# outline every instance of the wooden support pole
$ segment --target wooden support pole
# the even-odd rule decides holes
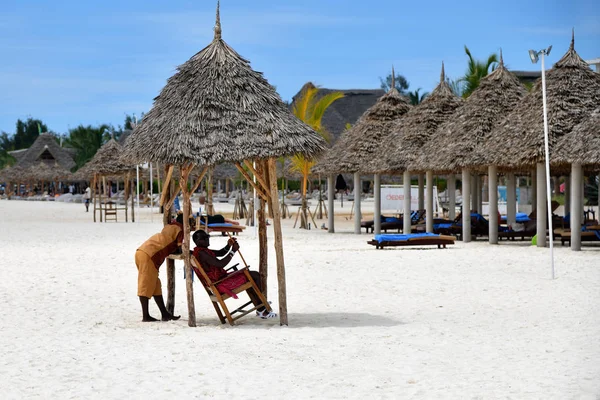
[[[277,184],[276,179],[270,179],[271,196],[274,207],[273,208],[273,224],[277,265],[277,271],[279,291],[279,301],[280,325],[288,325],[287,304],[287,297],[285,273],[285,267],[283,249],[282,233]],[[276,178],[276,159],[272,158],[268,160],[269,168],[269,175]]]
[[[255,170],[251,162],[247,160],[243,162],[250,171],[256,178],[256,179],[262,188],[264,193],[269,193],[269,187],[267,183],[259,173]]]
[[[193,168],[193,164],[188,164],[190,165],[180,167],[181,177],[179,184],[183,195],[183,230],[184,235],[182,247],[182,251],[184,263],[184,267],[186,272],[186,282],[188,309],[188,326],[192,327],[196,326],[195,308],[193,286],[192,276],[193,272],[191,267],[190,258],[190,234],[189,217],[191,192],[188,191],[187,184],[190,172]]]
[[[269,171],[268,160],[261,160],[260,162],[262,166],[262,175],[264,176],[264,180],[267,185],[268,190],[267,188],[266,194],[270,192],[270,181],[271,177],[269,173]],[[272,213],[273,206],[273,202],[271,198],[271,196],[267,196],[266,200],[268,207],[268,214],[269,218],[273,218],[273,211]],[[274,177],[275,181],[276,182],[277,181],[276,177]]]
[[[165,182],[163,186],[163,190],[161,194],[161,199],[160,197],[159,205],[164,206],[165,202],[164,198],[168,197],[166,191],[168,191],[169,186],[168,184],[171,180],[172,175],[174,167],[173,165],[170,165],[166,166],[166,175]]]
[[[97,180],[96,175],[95,173],[92,177],[92,185],[91,192],[93,203],[93,221],[96,222],[96,203],[97,199],[96,192],[96,188]]]
[[[259,201],[260,207],[257,211],[259,247],[259,269],[260,281],[263,295],[267,298],[268,290],[268,253],[267,232],[265,208],[267,204],[264,199],[260,198]],[[262,160],[257,163],[257,173],[266,176],[268,165]],[[273,206],[269,205],[269,210],[271,210]],[[268,182],[268,178],[264,180]]]
[[[243,168],[239,163],[235,163],[236,168],[238,169],[247,182],[255,188],[257,193],[261,198],[265,199],[268,197],[263,191],[261,187],[255,183],[254,183],[252,178]]]

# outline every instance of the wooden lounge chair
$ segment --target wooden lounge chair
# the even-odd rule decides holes
[[[446,245],[454,244],[456,239],[454,236],[441,235],[429,233],[420,233],[416,234],[410,234],[402,235],[388,234],[376,235],[374,239],[366,243],[376,246],[377,249],[382,249],[387,246],[413,246],[436,245],[440,248],[446,248]]]
[[[600,231],[594,230],[585,230],[581,232],[581,242],[587,241],[591,242],[600,241]],[[560,235],[561,243],[564,246],[566,242],[570,247],[571,241],[571,229],[555,229],[554,231],[556,236]]]
[[[226,277],[213,283],[193,255],[190,258],[192,268],[202,284],[213,305],[218,317],[223,325],[226,321],[233,326],[235,321],[263,306],[271,313],[272,310],[268,302],[255,283],[249,272],[249,266],[239,270],[234,266],[228,270],[232,269],[236,270]],[[260,299],[261,304],[254,306],[251,301],[247,302],[230,312],[225,302],[232,297],[228,294],[222,293],[217,289],[217,285],[237,274],[244,274],[246,278],[247,282],[230,291],[236,295],[252,288]],[[250,308],[245,308],[249,306],[253,306]]]

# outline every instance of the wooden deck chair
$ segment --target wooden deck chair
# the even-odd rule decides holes
[[[105,203],[104,213],[105,223],[109,220],[113,220],[117,223],[117,208],[116,204],[112,201],[109,201]]]
[[[196,258],[192,254],[191,259],[191,265],[195,273],[199,279],[207,293],[214,307],[218,317],[223,325],[227,320],[232,327],[235,321],[263,306],[270,312],[272,311],[271,307],[266,299],[259,289],[249,273],[249,267],[245,267],[239,270],[234,265],[235,272],[228,274],[228,276],[216,282],[212,282],[204,270],[199,264]],[[236,295],[249,289],[253,288],[262,303],[257,306],[253,306],[252,301],[249,301],[230,312],[224,300],[231,298],[228,294],[220,293],[216,286],[220,283],[236,274],[244,274],[247,280],[247,282],[231,291]],[[246,309],[247,306],[252,306],[252,308]]]

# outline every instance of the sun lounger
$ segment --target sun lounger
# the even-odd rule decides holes
[[[377,247],[377,249],[382,249],[387,246],[413,246],[436,245],[440,248],[446,248],[446,245],[454,244],[456,238],[453,236],[441,235],[430,233],[419,233],[417,234],[385,234],[375,235],[375,238],[367,243]]]
[[[581,241],[588,241],[592,242],[596,241],[600,241],[600,230],[588,230],[588,227],[582,227],[581,237]],[[560,235],[561,241],[561,245],[564,246],[565,242],[570,246],[571,242],[571,229],[555,229],[554,232],[556,236]]]

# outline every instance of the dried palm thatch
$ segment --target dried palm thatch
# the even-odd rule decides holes
[[[464,101],[453,93],[445,79],[444,66],[442,62],[440,82],[432,92],[419,106],[412,109],[407,113],[396,123],[392,134],[382,143],[377,152],[380,155],[367,165],[366,170],[373,172],[398,172],[406,170],[408,166],[412,165],[419,156],[423,146],[440,125],[448,119]]]
[[[178,72],[168,80],[166,85],[155,99],[153,106],[126,141],[124,156],[132,162],[148,161],[179,165],[189,162],[202,165],[211,165],[223,162],[275,157],[300,153],[312,156],[325,148],[325,142],[315,131],[292,115],[275,90],[260,73],[251,69],[249,61],[243,58],[222,39],[220,19],[218,11],[214,39],[210,44],[178,68]]]
[[[539,80],[532,90],[502,122],[494,128],[484,143],[475,153],[471,161],[476,165],[495,165],[506,168],[515,169],[533,168],[535,164],[544,161],[544,136],[542,90],[542,84]],[[568,52],[546,74],[547,109],[550,152],[552,154],[555,143],[591,114],[600,105],[600,74],[594,73],[575,51],[573,36]]]
[[[317,163],[313,169],[314,172],[329,174],[343,172],[371,172],[365,170],[374,157],[378,157],[377,152],[382,143],[386,143],[393,127],[411,108],[407,98],[401,95],[392,82],[392,88],[361,116],[355,125],[343,133],[336,143],[325,154]]]
[[[18,166],[10,166],[12,167],[7,167],[1,170],[0,171],[0,181],[3,182],[15,182],[19,180],[23,179],[23,172],[24,172],[23,168],[22,168]]]
[[[578,163],[596,170],[600,169],[600,107],[598,107],[588,118],[573,128],[573,130],[559,139],[555,145],[553,154],[551,157],[553,164],[569,164]]]
[[[27,179],[31,179],[41,181],[46,181],[71,180],[71,172],[63,168],[57,163],[51,165],[45,162],[41,161],[39,163],[33,164],[24,170],[23,176]]]
[[[49,133],[41,133],[38,137],[26,152],[18,158],[17,165],[26,169],[36,165],[41,161],[51,164],[57,163],[62,168],[69,170],[76,165],[70,151],[64,148],[60,147],[56,140],[55,136]]]
[[[80,169],[81,174],[89,176],[96,174],[107,176],[108,175],[118,176],[135,171],[135,166],[121,158],[123,147],[112,137],[108,142],[103,145],[96,153],[93,158]]]
[[[424,146],[421,155],[413,165],[409,166],[409,170],[430,170],[441,173],[459,172],[462,168],[470,165],[469,159],[477,146],[481,145],[495,125],[505,116],[514,109],[527,92],[515,75],[507,70],[503,62],[502,52],[500,52],[500,61],[497,69],[481,80],[479,87],[468,97],[463,106],[459,108],[452,117],[441,125]]]

